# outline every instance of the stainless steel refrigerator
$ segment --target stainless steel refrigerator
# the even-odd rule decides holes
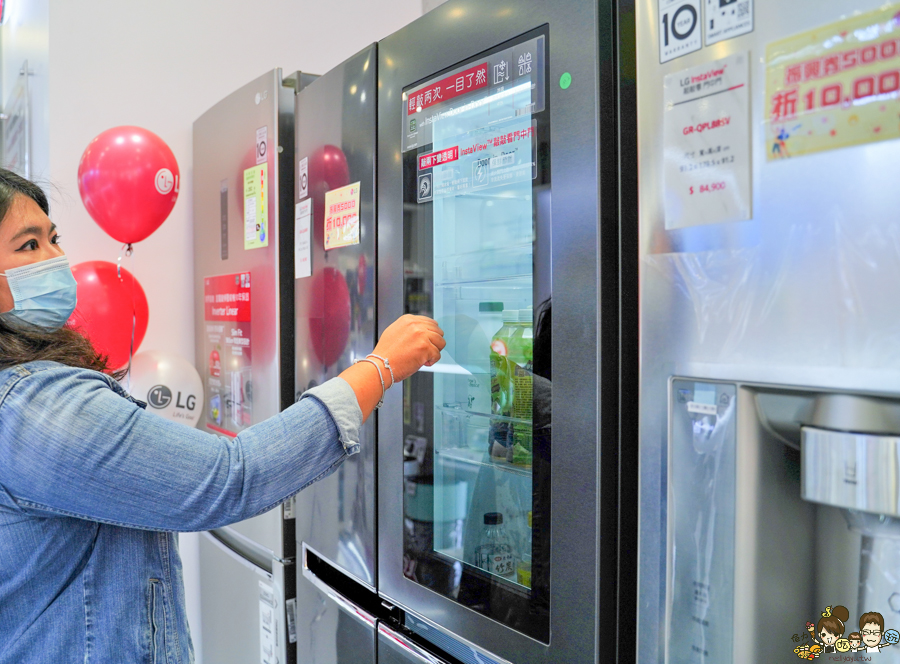
[[[371,349],[379,332],[405,312],[432,316],[445,330],[447,344],[442,361],[389,390],[384,405],[364,430],[361,455],[298,496],[298,641],[300,662],[593,662],[616,654],[620,593],[620,492],[636,500],[636,488],[619,484],[622,407],[635,411],[623,386],[623,346],[637,342],[636,329],[620,311],[636,280],[623,280],[620,235],[619,31],[616,7],[588,2],[556,4],[523,0],[502,4],[452,0],[350,59],[297,94],[296,267],[309,261],[296,282],[297,391],[330,377]]]
[[[285,80],[278,68],[243,86],[207,111],[193,124],[194,274],[196,366],[204,381],[206,410],[198,425],[213,433],[229,437],[277,413],[294,402],[293,323],[293,206],[294,92],[312,77],[298,73]],[[283,663],[296,661],[292,638],[293,617],[291,611],[295,594],[295,539],[291,502],[254,518],[202,535],[200,542],[201,621],[204,661],[210,664],[246,662]]]
[[[898,204],[900,49],[896,39],[900,5],[874,1],[655,0],[636,3],[640,180],[641,364],[639,632],[634,653],[641,662],[788,662],[799,658],[852,659],[880,650],[877,661],[899,661],[898,458],[900,447],[900,356],[898,352]]]

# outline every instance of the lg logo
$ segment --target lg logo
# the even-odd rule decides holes
[[[170,193],[176,185],[176,179],[172,172],[167,168],[162,168],[157,173],[155,177],[155,185],[156,189],[160,194],[165,195]]]
[[[156,385],[149,390],[147,397],[148,404],[155,409],[164,409],[169,406],[173,399],[173,395],[171,389],[164,385]],[[192,412],[196,406],[196,399],[195,395],[188,395],[182,404],[182,391],[177,393],[175,408],[184,409]]]

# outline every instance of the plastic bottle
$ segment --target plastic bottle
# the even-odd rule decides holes
[[[518,584],[531,588],[532,550],[533,543],[532,532],[532,511],[528,511],[527,518],[528,528],[523,550],[517,566],[516,576]]]
[[[502,315],[503,325],[492,338],[490,352],[491,390],[491,415],[509,418],[513,399],[513,385],[511,367],[508,358],[510,350],[509,344],[518,324],[518,310],[503,310]],[[491,457],[505,459],[507,446],[509,441],[509,422],[491,417],[489,437]]]
[[[475,565],[489,573],[504,577],[512,577],[515,572],[512,548],[503,526],[503,515],[498,512],[489,512],[484,515],[484,528],[480,542],[475,551]]]
[[[512,424],[509,430],[510,437],[507,447],[507,460],[517,465],[530,466],[532,462],[532,443],[533,433],[532,422],[533,400],[533,325],[532,321],[533,309],[519,309],[517,328],[510,341],[509,348],[510,369],[513,375],[513,399],[510,411],[511,417],[523,421]]]

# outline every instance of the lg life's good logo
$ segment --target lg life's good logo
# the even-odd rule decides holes
[[[147,401],[150,406],[155,409],[160,410],[166,409],[173,401],[173,394],[171,389],[165,385],[156,385],[149,390],[147,397]],[[196,407],[196,396],[192,394],[184,396],[180,390],[177,394],[175,408],[190,411],[194,411]]]
[[[172,192],[176,185],[176,179],[172,172],[167,168],[162,168],[155,174],[155,187],[158,192],[163,195],[166,195]]]
[[[894,629],[885,629],[883,614],[876,612],[865,612],[858,619],[859,630],[855,629],[853,624],[848,624],[850,618],[848,609],[842,605],[827,606],[815,623],[807,622],[805,631],[791,637],[795,645],[793,651],[801,659],[811,660],[831,654],[825,659],[849,661],[870,661],[872,657],[856,655],[858,653],[875,654],[900,642],[900,632]]]

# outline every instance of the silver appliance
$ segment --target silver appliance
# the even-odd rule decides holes
[[[821,131],[834,137],[880,107],[895,112],[896,96],[880,98],[871,106],[864,86],[835,105],[853,109],[834,127],[811,127],[806,116],[822,98],[799,86],[798,118],[784,119],[767,91],[775,59],[772,43],[803,33],[809,60],[826,63],[818,48],[841,52],[883,37],[887,22],[844,32],[819,27],[882,7],[877,1],[776,2],[772,0],[636,3],[641,330],[639,605],[634,657],[640,662],[794,662],[822,619],[840,604],[850,613],[841,636],[862,631],[858,621],[865,612],[880,612],[885,624],[878,661],[900,662],[900,653],[887,631],[900,629],[900,561],[897,557],[899,357],[897,353],[898,315],[889,285],[897,276],[898,190],[893,184],[893,167],[900,153],[897,141],[858,140],[856,145],[806,154],[793,146]],[[685,151],[667,123],[667,77],[693,89],[692,68],[744,62],[749,94],[745,117],[730,116],[747,134],[745,155],[751,182],[744,214],[685,205],[670,167]],[[750,16],[749,32],[730,38],[716,38],[716,20],[733,26],[731,11]],[[700,224],[707,213],[737,220]],[[741,186],[737,167],[729,172],[728,186]],[[854,655],[838,640],[834,657]],[[704,151],[720,145],[710,133]],[[819,76],[812,65],[800,78]]]
[[[293,95],[311,77],[298,73],[285,80],[278,68],[243,86],[207,111],[193,125],[194,264],[195,327],[197,368],[204,381],[207,408],[198,425],[213,433],[233,437],[242,430],[280,412],[294,401],[293,324]],[[200,551],[201,613],[204,660],[212,664],[260,661],[269,664],[295,662],[295,649],[290,647],[295,589],[295,546],[293,513],[290,503],[248,520],[203,534]]]

